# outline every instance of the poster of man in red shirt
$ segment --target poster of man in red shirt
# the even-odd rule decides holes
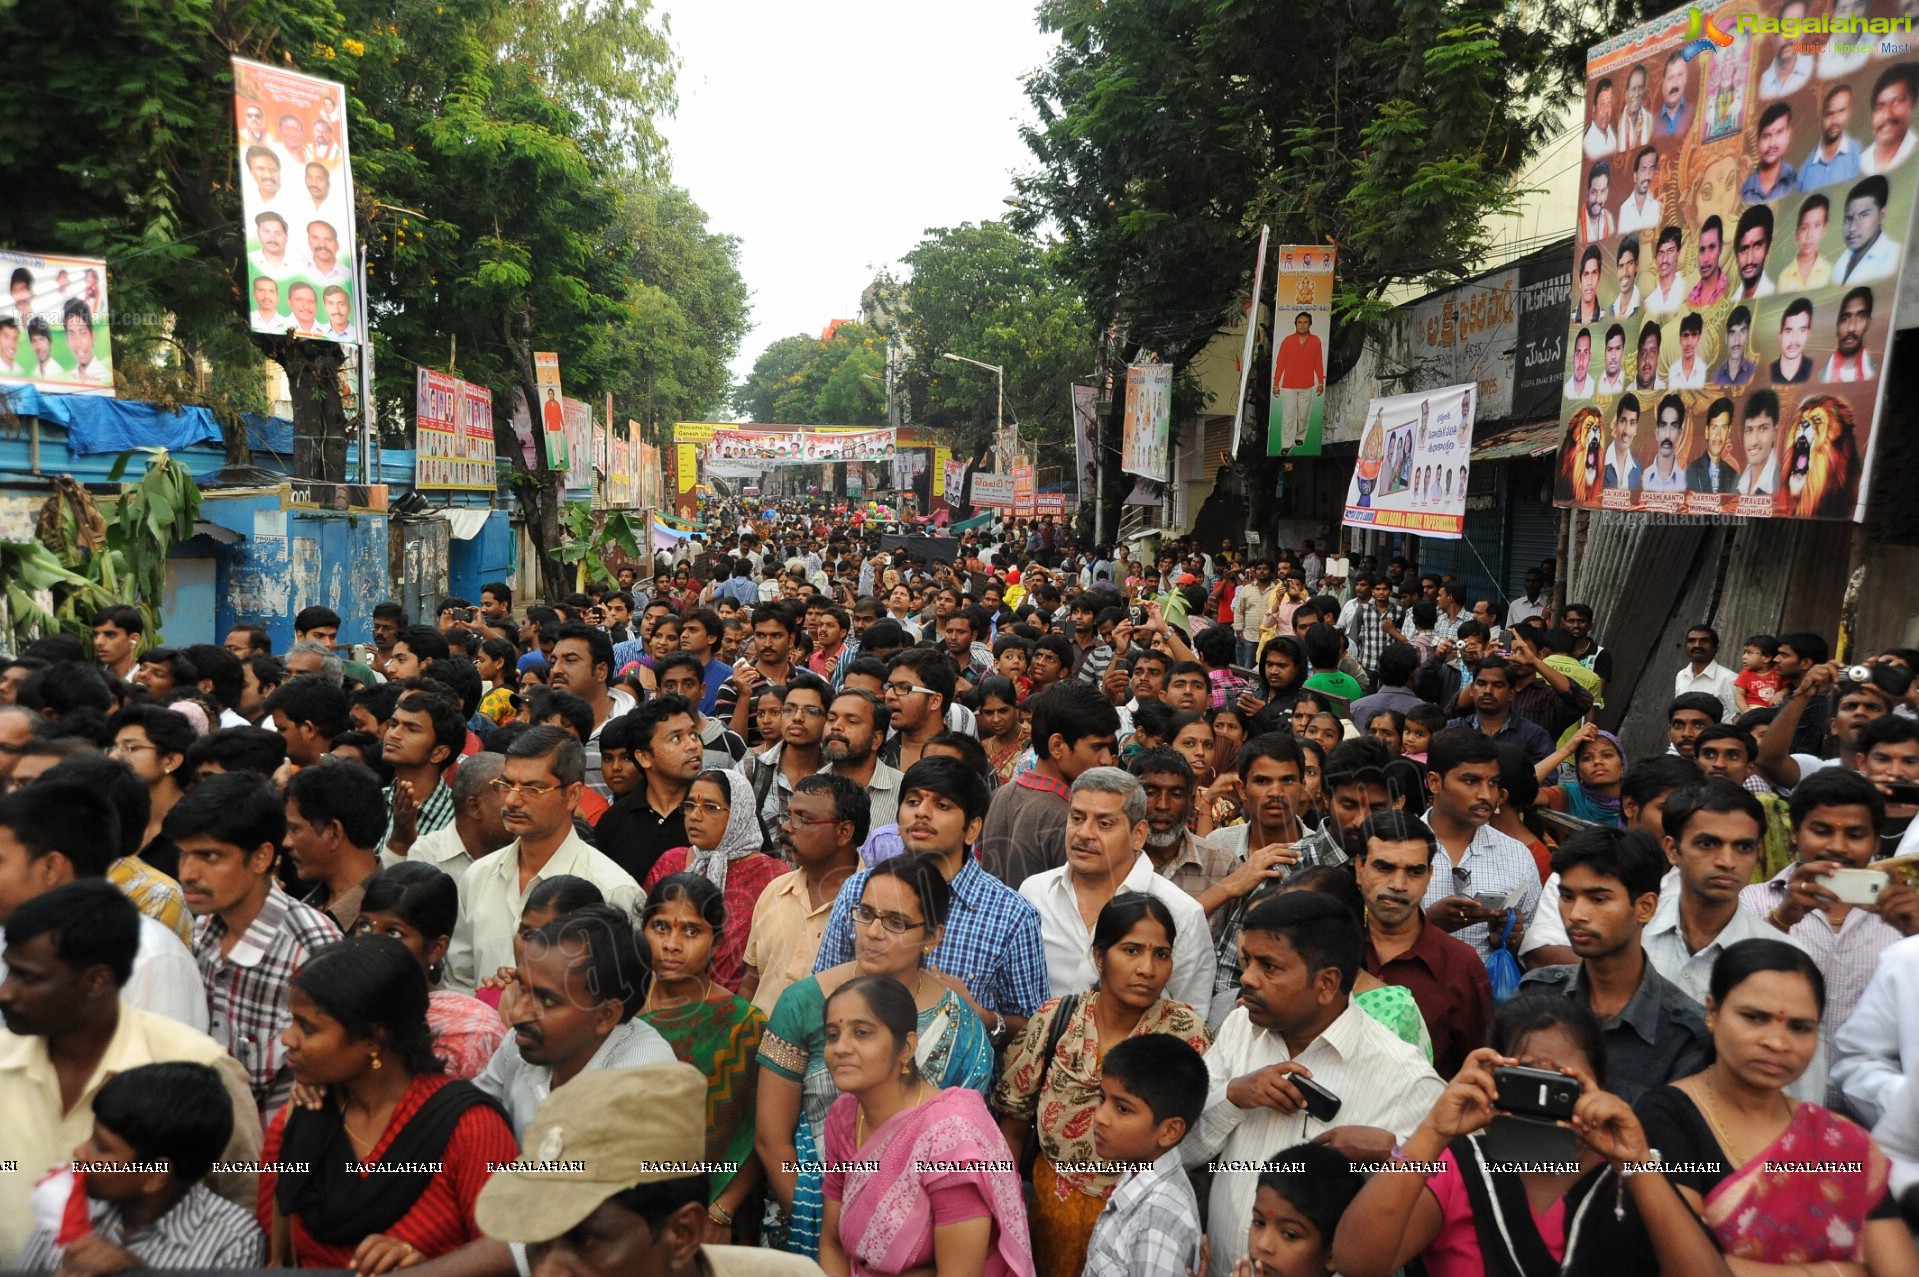
[[[1315,456],[1321,453],[1325,387],[1325,345],[1329,328],[1334,252],[1326,246],[1279,246],[1275,296],[1275,329],[1283,332],[1290,322],[1290,331],[1275,340],[1269,414],[1268,455]]]

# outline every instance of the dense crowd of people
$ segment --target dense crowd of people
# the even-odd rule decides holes
[[[1903,1013],[1919,995],[1919,651],[1895,648],[1842,668],[1819,633],[1744,636],[1735,670],[1704,623],[1671,669],[1616,670],[1593,606],[1554,599],[1549,562],[1504,601],[1448,576],[1312,543],[1268,557],[1182,540],[1148,557],[1082,544],[1052,519],[999,523],[952,539],[881,530],[815,501],[713,512],[711,532],[573,595],[528,605],[501,582],[415,618],[390,601],[371,611],[372,644],[342,648],[338,613],[306,607],[287,651],[247,623],[210,645],[154,646],[137,608],[98,612],[91,643],[51,636],[0,662],[0,1114],[0,1266],[75,1274],[284,1265],[453,1277],[534,1273],[824,1273],[884,1277],[1260,1277],[1590,1273],[1919,1275],[1919,1034]],[[1664,749],[1632,752],[1613,731],[1616,686],[1667,705]]]

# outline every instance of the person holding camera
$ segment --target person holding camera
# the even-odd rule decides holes
[[[1672,1154],[1653,1147],[1632,1108],[1600,1085],[1606,1067],[1605,1044],[1593,1015],[1578,1003],[1550,994],[1523,994],[1504,1004],[1494,1016],[1490,1047],[1477,1048],[1413,1134],[1393,1150],[1385,1170],[1372,1176],[1344,1214],[1333,1240],[1331,1263],[1343,1277],[1387,1277],[1418,1256],[1429,1277],[1522,1277],[1551,1271],[1562,1274],[1639,1273],[1730,1274],[1731,1269],[1660,1167]],[[1540,1159],[1515,1170],[1507,1144],[1523,1137],[1533,1157],[1563,1141],[1564,1160]]]

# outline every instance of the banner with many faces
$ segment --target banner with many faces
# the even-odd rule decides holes
[[[1900,0],[1841,0],[1818,20],[1831,34],[1800,29],[1805,7],[1736,1],[1703,12],[1722,42],[1700,38],[1683,9],[1592,49],[1560,420],[1564,432],[1555,491],[1560,506],[1666,514],[1849,520],[1862,518],[1919,162],[1911,112],[1919,91],[1919,49],[1909,36],[1883,35],[1901,15]]]

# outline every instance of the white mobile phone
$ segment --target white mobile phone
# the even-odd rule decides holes
[[[1880,869],[1842,868],[1815,880],[1829,890],[1844,904],[1869,906],[1877,903],[1878,897],[1890,881],[1890,875]]]

